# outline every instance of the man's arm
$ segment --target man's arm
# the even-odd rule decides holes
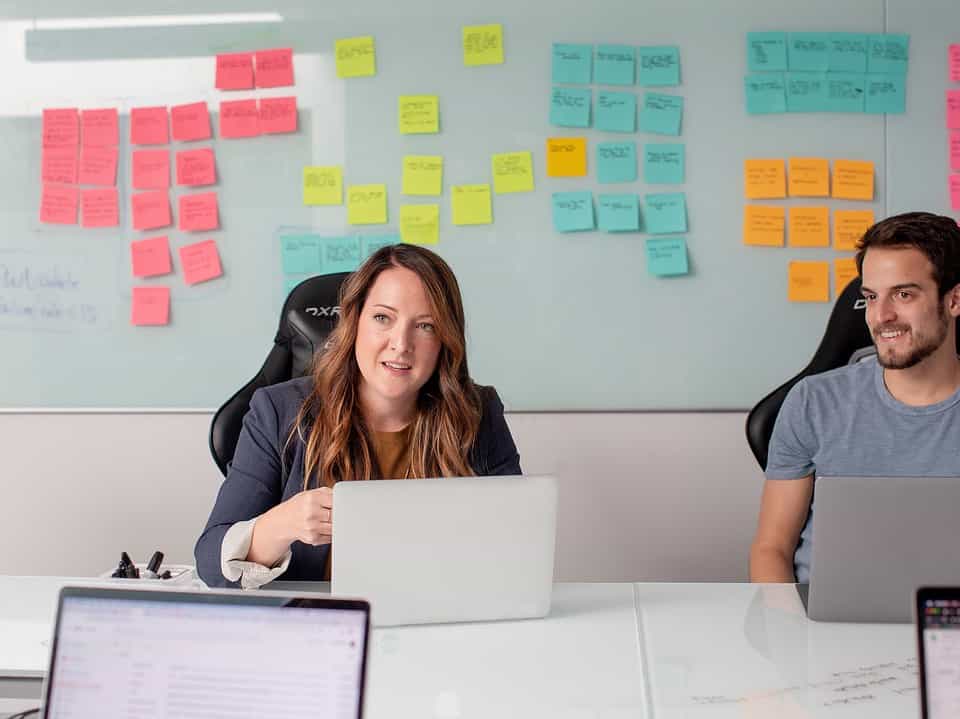
[[[751,582],[795,583],[794,566],[794,553],[809,511],[813,487],[813,475],[801,479],[785,480],[766,479],[762,495],[758,526],[751,548],[750,557],[750,578]]]

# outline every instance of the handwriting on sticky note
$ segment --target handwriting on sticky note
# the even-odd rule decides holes
[[[951,131],[949,135],[950,170],[960,171],[960,131]]]
[[[572,44],[554,43],[552,47],[552,82],[556,83],[577,84],[589,84],[592,80],[592,63],[593,47],[588,44]]]
[[[870,201],[874,200],[874,163],[869,161],[835,160],[834,163],[832,183],[833,197],[839,199],[861,200]]]
[[[948,90],[946,93],[946,121],[948,129],[960,129],[960,90]]]
[[[339,78],[351,78],[372,76],[376,75],[376,58],[374,37],[370,36],[339,39],[335,43],[336,72]]]
[[[687,275],[689,271],[687,254],[686,239],[682,237],[676,238],[663,238],[649,239],[645,241],[648,272],[653,275],[665,277]]]
[[[81,194],[81,206],[82,226],[86,228],[103,227],[114,227],[119,225],[118,194],[116,188],[94,189],[83,190]]]
[[[457,225],[472,225],[489,224],[493,223],[492,212],[491,192],[489,184],[476,184],[452,186],[452,224]]]
[[[825,206],[790,206],[788,213],[788,237],[790,246],[797,247],[829,247],[829,208]]]
[[[595,220],[592,193],[587,191],[552,193],[552,210],[554,227],[558,232],[567,233],[593,230],[595,226]]]
[[[640,114],[640,127],[642,131],[658,134],[679,135],[681,131],[683,108],[683,96],[678,96],[647,92],[644,96],[642,108]]]
[[[349,186],[347,190],[348,218],[348,223],[352,225],[363,224],[385,224],[387,220],[387,203],[386,184],[372,184],[370,185],[357,185]]]
[[[791,157],[788,161],[788,187],[790,196],[803,197],[829,197],[829,162],[823,158],[805,158]]]
[[[793,261],[789,263],[788,276],[788,302],[829,302],[829,263],[817,261]]]
[[[198,102],[188,104],[173,106],[170,110],[173,141],[179,142],[211,139],[211,128],[208,108],[206,102]]]
[[[784,161],[780,159],[746,159],[744,163],[744,179],[745,197],[752,199],[771,199],[784,198],[786,194],[786,178]]]
[[[422,95],[418,96],[399,96],[399,129],[402,134],[426,134],[439,132],[439,101],[437,96]]]
[[[855,250],[857,244],[869,227],[873,225],[875,221],[873,210],[849,210],[835,209],[833,215],[834,249],[839,250]]]
[[[635,81],[635,48],[627,45],[598,45],[596,51],[596,80],[597,84],[618,85],[633,85]]]
[[[597,222],[599,229],[608,232],[635,232],[640,230],[640,213],[638,196],[631,194],[600,194],[597,199]]]
[[[215,191],[179,196],[179,229],[183,231],[205,231],[214,230],[219,227],[217,195]]]
[[[132,287],[131,325],[139,326],[161,326],[169,324],[170,304],[170,287],[149,286],[151,287]]]
[[[622,132],[631,133],[636,131],[636,97],[633,93],[611,92],[599,92],[597,99],[596,124],[597,129],[613,132]]]
[[[547,176],[552,177],[581,177],[587,175],[586,138],[579,137],[577,138],[548,138],[546,142],[547,168]]]
[[[297,105],[295,95],[290,97],[262,98],[259,103],[259,126],[262,133],[267,134],[274,134],[293,133],[297,131],[298,123]]]
[[[785,32],[749,32],[747,36],[747,51],[748,67],[751,72],[779,72],[788,70],[787,57],[787,37]]]
[[[41,176],[43,181],[49,183],[76,184],[78,175],[78,160],[79,154],[76,147],[48,147],[42,149]]]
[[[402,187],[403,194],[408,195],[438,196],[442,194],[442,183],[443,161],[442,156],[409,155],[403,158]]]
[[[644,180],[650,184],[683,184],[685,176],[685,146],[680,144],[654,143],[644,145]]]
[[[176,168],[177,184],[185,186],[201,186],[215,184],[216,178],[214,151],[210,148],[176,152]]]
[[[253,53],[232,53],[230,54],[219,54],[216,58],[216,67],[215,88],[222,90],[246,90],[254,88]]]
[[[293,53],[291,48],[281,48],[283,49],[260,50],[255,53],[255,83],[258,88],[264,88],[288,86],[294,85]]]
[[[529,192],[534,190],[534,183],[532,163],[532,156],[530,152],[495,153],[492,157],[492,171],[495,194],[503,194],[521,192]]]
[[[343,204],[342,172],[341,168],[336,166],[308,166],[303,168],[303,201],[305,205],[339,205]]]
[[[491,24],[476,26],[463,26],[462,31],[463,57],[465,66],[473,66],[497,64],[502,64],[504,60],[503,31],[501,24]]]
[[[170,159],[168,150],[133,150],[132,155],[132,172],[134,189],[164,189],[170,186]]]
[[[134,145],[150,145],[165,144],[169,142],[168,114],[167,107],[150,107],[132,108],[130,112],[130,142]]]
[[[948,183],[951,201],[951,208],[954,210],[960,210],[960,174],[951,174],[948,179]]]
[[[344,237],[324,237],[321,246],[324,273],[351,272],[357,269],[361,262],[360,241],[356,236],[348,236]]]
[[[400,233],[403,243],[422,245],[429,244],[437,244],[439,240],[439,205],[433,204],[426,205],[402,205],[400,209]]]
[[[45,109],[42,113],[42,147],[49,148],[76,147],[79,143],[79,114],[77,108],[66,108],[64,109]]]
[[[42,189],[40,213],[40,222],[48,224],[76,224],[79,193],[76,188],[44,184]]]
[[[597,144],[597,177],[599,183],[619,183],[632,182],[637,179],[637,168],[636,143],[631,142],[609,142]]]
[[[550,123],[555,126],[566,127],[590,127],[591,121],[592,91],[587,89],[560,87],[554,87],[551,96]]]
[[[172,270],[168,239],[167,235],[130,242],[132,273],[135,277],[146,277],[169,274]]]
[[[685,193],[663,193],[645,195],[645,218],[647,231],[652,234],[664,234],[685,232],[688,230],[685,197]]]
[[[281,252],[283,271],[287,274],[321,274],[323,269],[320,246],[320,237],[312,234],[281,235]]]
[[[679,49],[674,46],[639,47],[639,74],[638,83],[643,86],[674,86],[680,84],[680,64]]]
[[[855,258],[834,258],[834,295],[839,296],[849,283],[858,276]]]
[[[219,126],[221,137],[231,139],[253,137],[260,134],[259,121],[259,110],[256,100],[241,100],[239,101],[225,101],[220,103]]]
[[[114,108],[83,110],[81,114],[81,130],[82,144],[83,148],[114,146],[119,144],[118,119],[118,111]]]
[[[181,266],[183,270],[185,283],[191,285],[210,280],[222,276],[222,270],[219,256],[215,240],[206,240],[197,243],[181,246],[178,251]]]
[[[166,190],[161,190],[134,194],[131,199],[134,229],[139,230],[155,229],[169,226],[171,222],[171,216],[169,199]]]
[[[785,209],[781,206],[757,205],[746,205],[744,211],[743,241],[744,245],[783,247],[785,238]]]
[[[116,185],[116,177],[118,161],[118,147],[85,147],[82,151],[79,168],[79,183],[86,185],[112,186]]]

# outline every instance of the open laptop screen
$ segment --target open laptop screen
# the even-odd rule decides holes
[[[960,716],[960,588],[949,590],[921,589],[918,593],[917,616],[919,624],[921,650],[920,657],[924,719],[954,719]]]
[[[286,716],[355,719],[361,716],[368,615],[366,603],[320,599],[273,597],[260,593],[207,594],[64,589],[59,609],[46,696],[46,718],[59,719],[78,717],[257,717]]]

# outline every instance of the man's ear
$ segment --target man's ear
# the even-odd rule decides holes
[[[944,304],[951,316],[956,317],[960,316],[960,283],[946,293],[944,300]]]

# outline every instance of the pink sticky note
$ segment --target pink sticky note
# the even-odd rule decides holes
[[[951,174],[949,177],[949,186],[951,201],[951,208],[954,210],[960,210],[960,174]]]
[[[190,285],[209,280],[221,276],[222,270],[215,240],[208,240],[179,247],[179,256],[184,275],[185,282]]]
[[[214,230],[219,228],[217,196],[215,192],[181,195],[179,201],[179,229],[183,231],[203,231]]]
[[[259,113],[256,100],[244,100],[240,101],[226,101],[220,103],[219,125],[221,138],[240,138],[256,136],[260,134],[259,123]]]
[[[168,150],[134,150],[132,154],[132,165],[133,185],[134,189],[164,189],[170,186],[170,159]]]
[[[43,148],[52,147],[76,147],[79,143],[79,114],[76,108],[66,109],[44,109],[42,115],[42,144]]]
[[[960,129],[960,90],[948,90],[946,93],[947,119],[947,128],[952,129]]]
[[[216,181],[214,151],[209,148],[176,152],[176,173],[178,185],[193,186],[213,185]]]
[[[115,146],[119,144],[118,120],[118,111],[114,108],[103,109],[85,110],[81,112],[82,147],[96,147]]]
[[[210,120],[206,101],[171,107],[172,136],[175,141],[190,141],[210,139],[211,135]]]
[[[949,138],[950,156],[950,169],[960,171],[960,131],[952,131]]]
[[[143,326],[169,325],[170,301],[170,287],[149,286],[147,287],[132,287],[131,324]]]
[[[130,116],[130,142],[134,145],[150,145],[165,144],[169,142],[168,119],[167,107],[145,107],[131,109]]]
[[[169,199],[166,191],[153,191],[135,194],[131,198],[133,214],[133,225],[135,230],[145,230],[166,227],[171,224],[171,216]]]
[[[42,192],[40,214],[40,222],[51,224],[77,224],[77,211],[79,194],[77,188],[51,185],[44,184]]]
[[[960,44],[953,44],[949,46],[948,56],[949,60],[948,62],[949,66],[950,82],[960,82]]]
[[[281,97],[279,98],[264,98],[260,100],[259,111],[259,120],[261,132],[265,134],[292,133],[297,131],[297,112],[296,97]]]
[[[254,86],[253,53],[217,54],[216,63],[216,74],[215,85],[218,90],[239,90],[252,89]]]
[[[145,277],[169,274],[172,270],[168,239],[166,235],[132,242],[130,246],[131,250],[132,270],[134,277]]]
[[[112,186],[116,185],[116,175],[118,159],[118,149],[114,147],[84,147],[80,161],[79,184],[89,185]]]
[[[86,228],[101,227],[111,227],[119,225],[118,196],[116,188],[98,189],[83,190],[81,196],[81,204],[82,226]]]
[[[78,150],[74,147],[52,148],[48,147],[42,150],[42,180],[49,183],[76,184],[78,172]]]
[[[256,65],[255,81],[258,88],[263,88],[287,86],[292,86],[294,82],[292,52],[290,48],[257,51],[255,55]]]

